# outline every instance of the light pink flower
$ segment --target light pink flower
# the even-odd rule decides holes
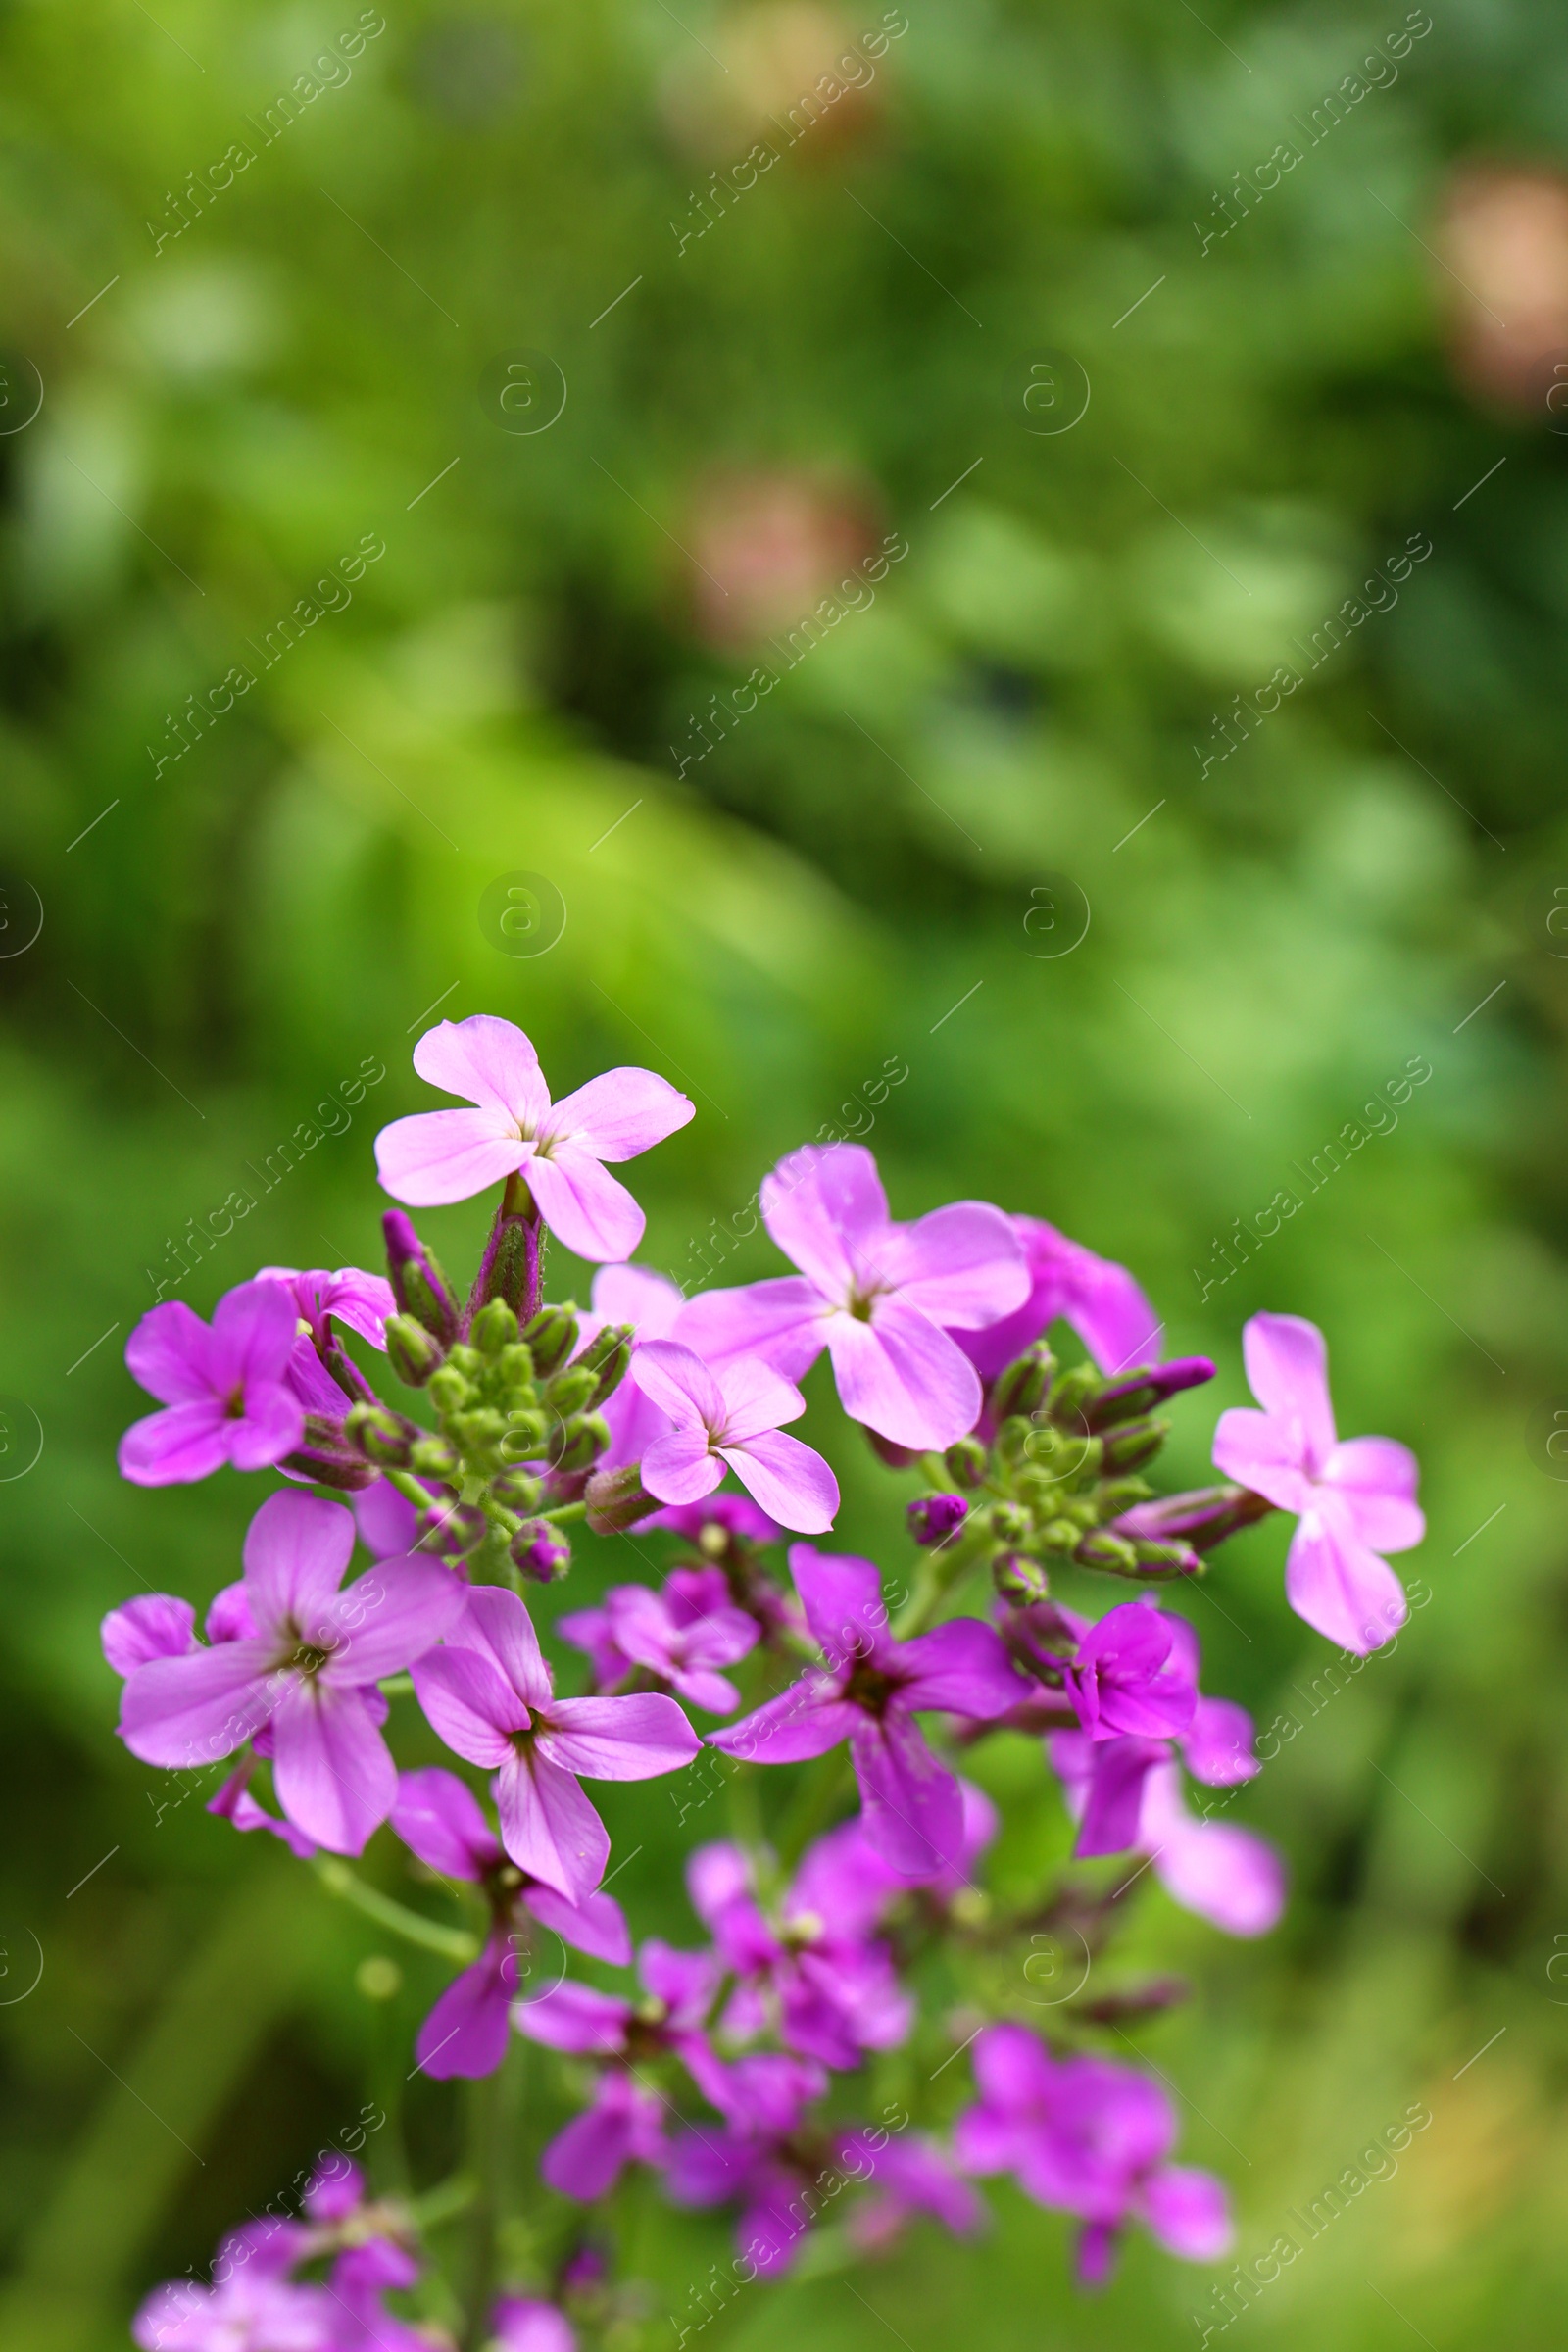
[[[1295,1612],[1330,1641],[1357,1654],[1368,1654],[1393,1637],[1408,1614],[1402,1586],[1380,1554],[1409,1548],[1422,1541],[1426,1523],[1415,1498],[1419,1470],[1413,1453],[1393,1439],[1374,1437],[1338,1441],[1328,1387],[1326,1343],[1317,1327],[1297,1316],[1261,1313],[1250,1318],[1242,1337],[1250,1388],[1263,1409],[1236,1408],[1223,1413],[1216,1429],[1212,1459],[1222,1473],[1299,1518],[1286,1564],[1286,1595]]]
[[[467,1100],[474,1108],[418,1114],[393,1122],[376,1139],[378,1170],[384,1190],[411,1206],[462,1201],[521,1170],[545,1222],[566,1247],[591,1261],[628,1258],[643,1237],[641,1207],[602,1164],[633,1158],[686,1124],[694,1115],[694,1103],[656,1074],[631,1066],[610,1070],[553,1105],[532,1043],[514,1023],[482,1013],[459,1023],[443,1022],[421,1038],[414,1053],[415,1069],[431,1083]]]
[[[833,1472],[816,1452],[780,1431],[780,1423],[799,1418],[807,1408],[798,1389],[759,1360],[739,1360],[710,1373],[689,1348],[670,1341],[650,1341],[637,1348],[629,1376],[673,1424],[670,1434],[654,1439],[642,1457],[642,1484],[662,1504],[678,1505],[695,1501],[720,1484],[727,1466],[774,1521],[803,1534],[829,1530],[840,1499]]]

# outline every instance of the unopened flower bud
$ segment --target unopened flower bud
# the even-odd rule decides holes
[[[416,1441],[411,1449],[410,1467],[418,1475],[446,1480],[457,1476],[460,1466],[456,1451],[447,1439],[441,1436],[426,1435]]]
[[[968,1515],[969,1504],[963,1496],[953,1494],[939,1494],[917,1498],[906,1505],[906,1518],[910,1533],[917,1544],[928,1546],[944,1544]]]
[[[1041,1565],[1025,1555],[1008,1552],[999,1556],[993,1564],[993,1577],[996,1590],[1006,1598],[1027,1601],[1043,1598],[1049,1592],[1049,1577]]]
[[[423,1387],[443,1361],[441,1346],[413,1315],[395,1314],[386,1321],[385,1336],[389,1359],[399,1379],[409,1387]]]
[[[1067,1428],[1081,1429],[1087,1426],[1087,1405],[1098,1394],[1102,1386],[1101,1376],[1092,1364],[1080,1363],[1061,1372],[1052,1385],[1046,1406],[1049,1418]]]
[[[1236,1485],[1225,1485],[1140,1501],[1113,1522],[1115,1533],[1130,1540],[1161,1543],[1184,1542],[1201,1553],[1244,1527],[1267,1515],[1273,1507],[1264,1497]]]
[[[1031,1513],[1016,1503],[1003,1500],[992,1505],[990,1513],[991,1530],[997,1539],[1004,1544],[1019,1544],[1025,1541],[1031,1533]]]
[[[612,1472],[595,1472],[588,1481],[585,1493],[588,1528],[597,1535],[623,1532],[660,1507],[656,1498],[648,1494],[642,1484],[639,1465],[627,1465]]]
[[[1102,1441],[1102,1459],[1104,1467],[1114,1474],[1125,1475],[1139,1469],[1152,1459],[1161,1449],[1170,1429],[1170,1422],[1160,1419],[1147,1419],[1112,1428]]]
[[[428,1384],[431,1398],[440,1413],[447,1414],[461,1411],[468,1402],[471,1393],[469,1383],[456,1366],[448,1362],[433,1373]]]
[[[551,1523],[535,1518],[524,1522],[512,1538],[510,1548],[511,1558],[519,1572],[537,1582],[548,1584],[565,1576],[571,1564],[570,1544],[564,1535]]]
[[[488,1524],[482,1511],[475,1506],[453,1501],[436,1501],[419,1514],[416,1548],[452,1559],[462,1558],[478,1546],[488,1531]]]
[[[1204,1356],[1173,1360],[1162,1366],[1139,1371],[1102,1390],[1085,1407],[1090,1428],[1096,1432],[1149,1413],[1169,1396],[1212,1379],[1215,1365]]]
[[[579,1329],[574,1310],[570,1305],[550,1305],[541,1308],[522,1330],[521,1337],[529,1345],[535,1368],[541,1378],[548,1378],[570,1357],[578,1343]]]
[[[1052,1550],[1066,1553],[1074,1552],[1084,1532],[1078,1522],[1058,1517],[1046,1522],[1039,1531],[1039,1541],[1046,1547]]]
[[[1138,1564],[1135,1546],[1103,1528],[1085,1534],[1078,1543],[1073,1556],[1082,1565],[1124,1574],[1136,1571]]]
[[[472,1321],[469,1335],[472,1343],[484,1356],[494,1361],[500,1357],[505,1348],[518,1340],[517,1318],[504,1298],[494,1298],[479,1309]]]
[[[402,1468],[408,1465],[416,1431],[389,1409],[380,1405],[362,1403],[352,1407],[345,1421],[345,1433],[349,1442],[367,1460],[380,1468]]]
[[[597,1413],[574,1415],[562,1425],[557,1442],[548,1448],[552,1472],[563,1475],[587,1470],[610,1446],[611,1434],[607,1421]]]
[[[998,1376],[991,1393],[991,1409],[999,1422],[1012,1415],[1031,1416],[1045,1398],[1056,1368],[1054,1356],[1047,1344],[1041,1340]]]
[[[459,1303],[436,1258],[423,1245],[407,1216],[399,1209],[384,1213],[383,1224],[390,1281],[400,1308],[445,1346],[457,1336],[460,1318]]]
[[[1200,1555],[1187,1544],[1135,1541],[1133,1546],[1139,1568],[1144,1573],[1164,1578],[1203,1574],[1203,1564]]]
[[[979,1440],[971,1435],[959,1439],[948,1449],[944,1458],[946,1467],[956,1486],[972,1491],[977,1489],[984,1483],[989,1461],[987,1449]]]
[[[581,1411],[589,1405],[599,1386],[596,1371],[575,1362],[558,1371],[548,1382],[544,1391],[545,1401],[556,1413],[564,1418]]]
[[[632,1345],[635,1335],[631,1324],[608,1325],[583,1348],[574,1365],[574,1369],[593,1371],[596,1385],[587,1401],[594,1407],[601,1405],[617,1388],[629,1364]]]
[[[536,1410],[514,1409],[508,1413],[500,1446],[503,1459],[511,1466],[545,1459],[548,1439],[552,1424],[546,1415]]]
[[[543,1483],[538,1477],[520,1469],[509,1469],[500,1473],[491,1483],[491,1493],[498,1502],[527,1517],[537,1511],[543,1493]],[[503,1452],[509,1451],[508,1444],[504,1442]]]

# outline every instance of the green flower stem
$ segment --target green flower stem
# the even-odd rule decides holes
[[[891,1628],[897,1640],[907,1640],[928,1629],[944,1597],[981,1562],[988,1564],[1005,1547],[997,1541],[983,1512],[974,1514],[979,1524],[959,1534],[956,1540],[928,1553],[924,1558],[909,1601]]]
[[[381,1926],[411,1941],[466,1966],[479,1956],[479,1939],[468,1932],[441,1926],[368,1885],[334,1857],[318,1854],[312,1865],[326,1890],[346,1900]]]
[[[469,2253],[466,2301],[467,2317],[462,2340],[465,2352],[480,2352],[491,2339],[490,2316],[498,2279],[498,2237],[505,2200],[507,2160],[520,2085],[523,2044],[513,2042],[500,2070],[469,2084],[468,2113],[469,2167],[475,2187],[469,2222]]]
[[[421,1511],[429,1507],[433,1498],[429,1492],[412,1472],[396,1468],[387,1468],[382,1474],[398,1493]]]
[[[559,1524],[586,1516],[588,1507],[585,1499],[577,1499],[545,1510],[538,1514],[541,1519],[554,1524]]]

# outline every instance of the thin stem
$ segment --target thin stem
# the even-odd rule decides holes
[[[464,2352],[480,2352],[491,2336],[490,2316],[497,2274],[497,2240],[501,2195],[500,2174],[504,2151],[503,2108],[501,2092],[502,2069],[470,2084],[468,2107],[469,2169],[476,2184],[469,2226],[469,2264],[466,2301],[467,2317],[463,2338]]]
[[[479,1956],[479,1939],[466,1931],[446,1928],[393,1899],[362,1881],[339,1860],[318,1854],[313,1867],[325,1889],[347,1901],[385,1928],[412,1942],[466,1965]]]

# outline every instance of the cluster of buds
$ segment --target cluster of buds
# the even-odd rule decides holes
[[[980,1430],[959,1440],[942,1456],[941,1473],[961,1494],[941,1494],[909,1506],[917,1541],[972,1559],[981,1551],[991,1556],[997,1589],[1011,1599],[1037,1599],[1049,1591],[1049,1565],[1071,1563],[1144,1581],[1199,1574],[1203,1564],[1193,1544],[1165,1529],[1142,1528],[1130,1515],[1153,1494],[1141,1474],[1161,1450],[1171,1425],[1154,1410],[1167,1397],[1213,1376],[1208,1359],[1193,1357],[1108,1379],[1088,1362],[1061,1369],[1046,1343],[1040,1341],[1004,1369],[991,1385]]]

